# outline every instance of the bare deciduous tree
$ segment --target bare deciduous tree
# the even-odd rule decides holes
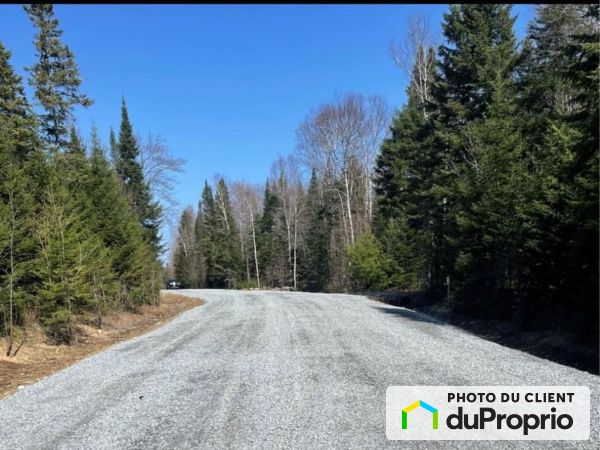
[[[297,268],[297,257],[302,215],[306,200],[300,170],[300,160],[292,154],[286,157],[280,157],[276,160],[271,169],[271,174],[272,184],[277,193],[278,197],[281,199],[288,251],[287,258],[291,273],[294,288],[297,288],[298,283]]]
[[[144,178],[147,182],[154,197],[162,204],[164,212],[163,215],[166,221],[171,223],[176,216],[177,202],[173,195],[173,191],[176,183],[175,174],[184,172],[185,160],[172,155],[169,150],[164,139],[160,136],[154,136],[150,133],[146,139],[137,138],[140,150],[140,162],[143,170]]]
[[[377,96],[365,97],[355,94],[347,94],[330,104],[326,104],[313,111],[297,130],[298,149],[302,162],[317,171],[319,178],[323,180],[325,189],[336,192],[341,204],[340,215],[348,245],[354,244],[356,234],[367,229],[372,213],[372,185],[371,181],[374,159],[376,153],[386,132],[389,119],[388,111],[384,100]]]
[[[256,229],[255,223],[256,219],[260,214],[262,207],[262,190],[260,186],[250,184],[244,181],[231,183],[232,205],[239,227],[243,249],[243,253],[246,266],[246,271],[247,281],[251,281],[250,258],[247,249],[246,241],[250,241],[252,249],[257,285],[260,289],[260,273],[259,268]]]
[[[425,106],[431,99],[430,88],[434,71],[435,60],[430,53],[435,46],[437,39],[433,37],[430,31],[429,22],[428,18],[421,15],[414,15],[409,18],[408,30],[402,41],[398,42],[392,41],[390,45],[390,52],[394,61],[406,75],[414,80],[414,89],[420,100],[422,107],[423,114],[427,117],[427,113]]]

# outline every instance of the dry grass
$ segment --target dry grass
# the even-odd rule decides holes
[[[34,383],[40,379],[75,363],[114,344],[145,333],[172,319],[184,311],[203,304],[202,300],[171,293],[163,293],[160,306],[145,305],[136,313],[124,313],[109,315],[104,318],[102,329],[81,325],[82,334],[73,345],[53,345],[49,343],[39,326],[31,326],[27,331],[27,340],[15,357],[5,357],[6,343],[4,339],[0,339],[0,398],[15,392],[19,386]]]

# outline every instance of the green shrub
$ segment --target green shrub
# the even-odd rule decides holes
[[[251,289],[255,289],[259,287],[258,286],[256,279],[252,279],[249,281],[245,280],[238,283],[238,289],[243,290]]]
[[[55,343],[60,344],[62,343],[67,344],[71,343],[75,335],[76,330],[74,326],[72,314],[68,310],[60,309],[51,314],[50,317],[43,320],[43,325],[46,333]]]
[[[385,269],[385,258],[383,252],[379,243],[372,233],[369,232],[358,237],[354,245],[350,248],[348,252],[351,263],[351,269],[353,276],[354,287],[360,289],[385,289],[388,284],[388,279]]]

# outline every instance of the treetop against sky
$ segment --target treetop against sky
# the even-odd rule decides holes
[[[95,123],[104,142],[108,143],[109,128],[119,125],[121,94],[126,97],[135,133],[145,136],[149,133],[162,135],[174,154],[187,160],[186,173],[180,175],[175,194],[182,206],[196,203],[206,179],[212,181],[214,172],[254,182],[262,182],[273,159],[295,150],[295,129],[311,110],[339,94],[349,92],[382,95],[392,108],[399,108],[405,100],[406,77],[393,62],[389,49],[391,40],[403,38],[411,15],[427,15],[433,35],[441,36],[440,23],[448,7],[444,5],[254,5],[141,5],[55,5],[55,13],[64,31],[63,40],[73,50],[82,74],[82,89],[96,102],[90,109],[77,111],[80,133],[87,139],[91,125]],[[20,5],[0,6],[0,39],[12,53],[11,61],[17,72],[27,78],[23,68],[34,62],[33,27]],[[520,38],[534,12],[533,5],[515,5],[512,13],[517,15],[516,32]]]

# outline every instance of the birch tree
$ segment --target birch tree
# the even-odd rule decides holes
[[[335,192],[340,200],[340,216],[343,227],[347,245],[353,245],[357,233],[366,230],[372,214],[372,185],[371,180],[375,154],[384,136],[388,121],[388,115],[384,100],[374,95],[368,98],[355,94],[347,94],[331,103],[323,105],[311,113],[297,130],[298,146],[300,157],[307,167],[316,169],[319,177],[324,181],[325,189]]]
[[[245,252],[244,256],[246,267],[246,279],[250,283],[252,274],[251,267],[253,264],[257,287],[261,288],[259,261],[258,255],[256,222],[262,210],[262,196],[260,187],[244,181],[232,183],[231,188],[233,198],[232,203],[235,215],[238,221],[241,237]]]

